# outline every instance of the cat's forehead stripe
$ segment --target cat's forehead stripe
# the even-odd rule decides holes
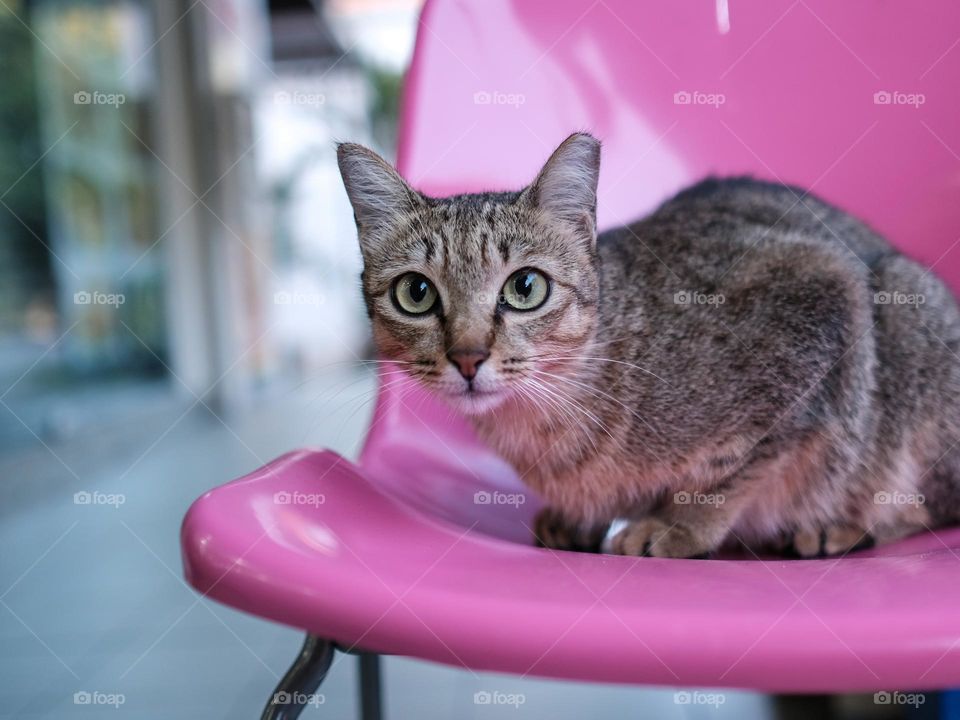
[[[441,246],[443,250],[442,266],[445,273],[449,273],[451,253],[452,251],[450,239],[444,228],[441,228],[439,232],[441,242]]]
[[[509,261],[509,245],[506,237],[502,236],[499,239],[497,247],[499,252],[505,263]]]

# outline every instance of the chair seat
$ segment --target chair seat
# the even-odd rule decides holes
[[[824,691],[946,687],[960,682],[960,621],[955,592],[960,586],[960,530],[925,535],[832,560],[669,560],[557,552],[531,547],[529,525],[539,503],[521,488],[515,473],[476,441],[465,424],[422,399],[402,407],[429,406],[413,415],[389,406],[392,397],[384,395],[375,417],[371,437],[358,466],[329,451],[294,451],[243,478],[213,490],[196,501],[185,519],[182,537],[186,577],[197,590],[228,605],[352,646],[478,669],[570,679],[679,686],[722,686],[774,691]]]
[[[461,421],[417,395],[397,398],[384,388],[363,456],[356,466],[328,452],[295,452],[196,501],[183,525],[186,574],[195,588],[227,604],[352,646],[489,670],[598,681],[805,691],[937,688],[960,684],[959,531],[931,534],[839,559],[800,561],[643,559],[552,552],[531,547],[529,524],[538,504],[509,467],[480,445]],[[797,183],[865,219],[960,290],[960,262],[953,256],[960,220],[957,196],[960,94],[952,90],[960,60],[956,44],[960,8],[949,0],[927,3],[922,14],[906,3],[854,2],[655,3],[611,0],[586,5],[580,1],[429,0],[405,88],[398,165],[416,187],[433,194],[519,187],[530,180],[550,150],[574,129],[590,129],[605,141],[598,208],[602,228],[636,217],[681,187],[709,174],[746,174]]]

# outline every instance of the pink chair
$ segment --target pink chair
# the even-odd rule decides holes
[[[309,632],[303,653],[280,686],[263,717],[297,717],[303,696],[318,686],[337,648],[416,657],[468,668],[602,682],[747,688],[777,693],[942,688],[960,683],[960,530],[932,533],[836,560],[665,560],[554,552],[532,547],[530,525],[538,504],[509,466],[478,443],[465,422],[423,394],[401,398],[384,386],[360,461],[356,465],[330,452],[296,451],[195,501],[183,524],[182,541],[186,577],[198,591],[223,603]],[[960,6],[950,0],[925,2],[922,13],[907,3],[813,0],[710,2],[435,0],[426,4],[405,92],[399,168],[419,189],[435,194],[522,186],[555,145],[573,129],[588,129],[604,140],[599,212],[602,227],[638,216],[684,185],[705,175],[746,173],[801,185],[865,218],[894,242],[960,289],[960,92]],[[363,656],[367,718],[378,714],[376,656]]]

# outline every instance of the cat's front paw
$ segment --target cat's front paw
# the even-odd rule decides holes
[[[813,558],[840,555],[856,550],[868,547],[874,543],[869,531],[855,526],[837,525],[822,529],[809,529],[798,531],[792,537],[792,549],[800,558]]]
[[[545,507],[539,511],[534,520],[533,535],[536,546],[559,550],[569,550],[587,552],[598,552],[606,530],[606,526],[585,526],[569,520],[554,508]]]
[[[692,528],[680,523],[668,523],[656,517],[650,517],[631,522],[611,539],[611,549],[614,554],[637,556],[672,558],[694,558],[703,557],[713,550],[713,543],[700,536]]]

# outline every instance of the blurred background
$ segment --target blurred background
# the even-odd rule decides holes
[[[341,188],[333,151],[334,140],[349,139],[372,145],[389,158],[393,153],[401,73],[412,51],[418,1],[333,1],[318,10],[310,1],[152,1],[0,1],[0,48],[4,81],[0,94],[0,385],[6,410],[0,421],[0,447],[5,453],[86,436],[103,436],[111,424],[143,419],[199,394],[212,409],[234,412],[331,364],[361,356],[367,348],[357,283],[359,264],[350,211]]]
[[[321,445],[355,457],[372,409],[375,387],[358,278],[360,267],[353,218],[335,165],[335,140],[361,141],[393,160],[402,77],[414,47],[420,0],[0,0],[0,711],[2,717],[255,717],[299,648],[301,634],[203,600],[181,581],[178,532],[183,513],[198,495],[298,446]],[[726,692],[721,703],[696,708],[675,701],[673,689],[613,688],[479,674],[400,658],[385,659],[386,706],[390,717],[487,717],[494,712],[530,716],[520,708],[475,705],[472,693],[491,687],[521,694],[539,717],[765,717],[769,700],[757,694]],[[353,717],[356,711],[355,662],[341,655],[322,689],[325,707],[304,716]]]

